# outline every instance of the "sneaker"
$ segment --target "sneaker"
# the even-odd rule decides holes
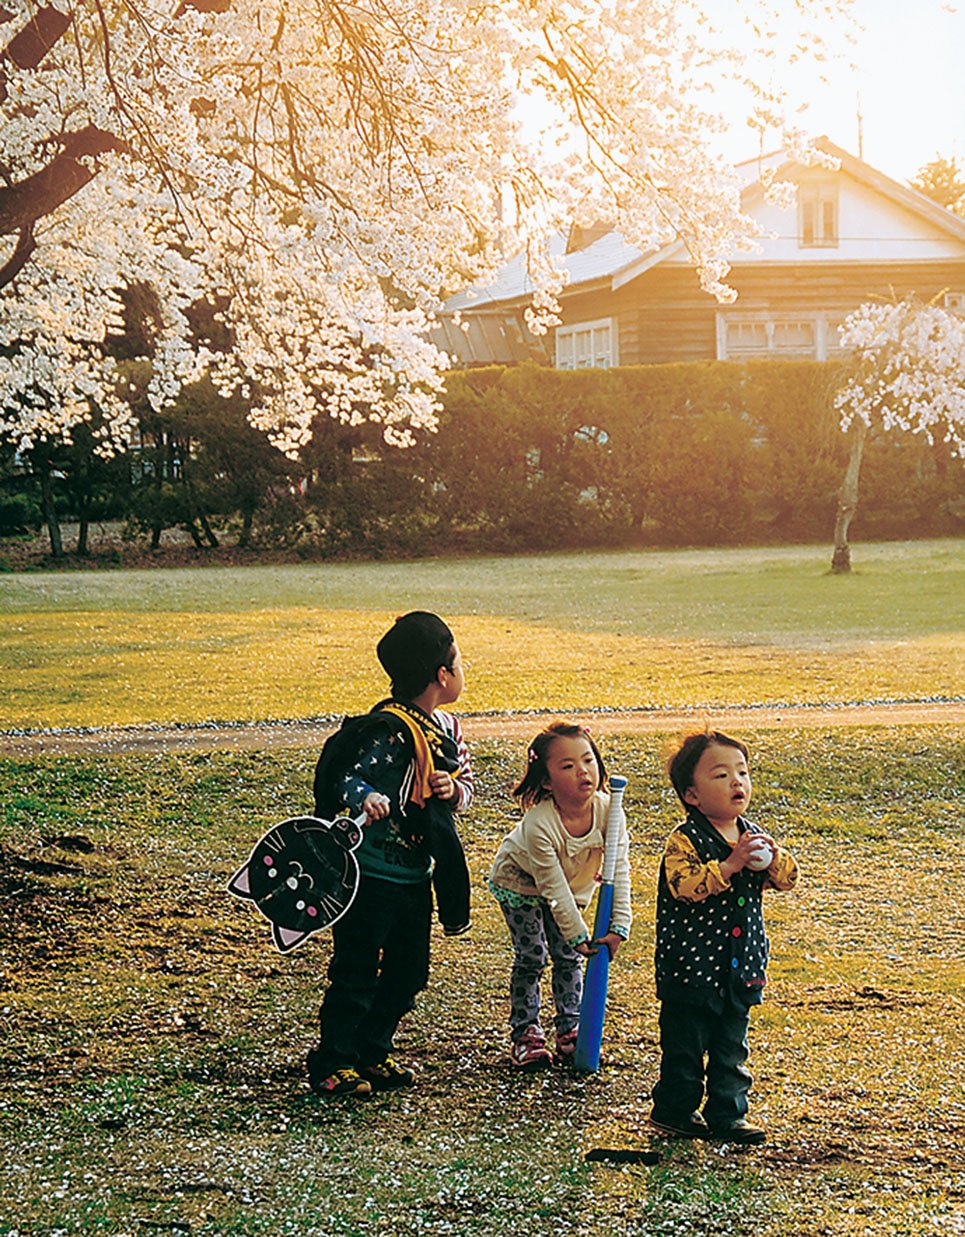
[[[578,1034],[578,1028],[574,1027],[570,1030],[557,1034],[555,1050],[556,1060],[562,1064],[572,1064],[575,1057]]]
[[[461,935],[467,932],[471,929],[471,921],[466,921],[465,923],[456,925],[448,924],[443,925],[444,936],[449,937],[453,937]]]
[[[544,1034],[539,1026],[533,1025],[526,1028],[523,1032],[512,1044],[511,1057],[513,1065],[522,1070],[535,1070],[549,1065],[552,1061],[552,1055],[547,1047]]]
[[[696,1111],[689,1114],[677,1115],[663,1114],[654,1109],[648,1120],[651,1127],[658,1133],[666,1137],[681,1138],[708,1138],[710,1133],[708,1125],[702,1115]]]
[[[372,1085],[362,1077],[354,1068],[346,1067],[335,1071],[325,1078],[318,1081],[312,1081],[312,1088],[317,1095],[327,1098],[342,1096],[362,1097],[372,1095]]]
[[[370,1065],[360,1066],[360,1072],[373,1091],[385,1091],[413,1085],[415,1081],[415,1075],[414,1071],[398,1064],[391,1056],[387,1056],[383,1061]]]
[[[760,1144],[766,1141],[766,1134],[764,1129],[754,1125],[745,1118],[741,1118],[725,1126],[711,1127],[710,1136],[714,1139],[737,1144],[748,1145]]]

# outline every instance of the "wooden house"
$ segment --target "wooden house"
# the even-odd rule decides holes
[[[506,264],[492,285],[460,293],[447,301],[433,337],[457,365],[506,364],[530,359],[565,369],[720,359],[783,358],[828,359],[838,351],[837,327],[851,310],[869,299],[914,293],[965,314],[965,222],[917,191],[903,186],[822,137],[814,145],[840,161],[836,171],[804,166],[779,153],[738,167],[747,182],[742,194],[743,209],[764,229],[756,251],[736,254],[728,280],[739,294],[732,304],[722,305],[701,289],[685,248],[679,241],[647,254],[627,245],[618,233],[599,229],[552,242],[563,256],[570,279],[561,296],[561,325],[542,338],[531,335],[522,316],[533,292],[521,256]],[[760,180],[765,169],[796,186],[796,204],[784,208],[767,201]]]

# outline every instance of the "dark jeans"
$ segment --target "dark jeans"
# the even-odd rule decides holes
[[[749,1051],[748,1043],[749,1009],[729,1003],[721,1014],[704,1007],[664,1000],[660,1013],[661,1062],[659,1079],[652,1092],[654,1111],[664,1117],[685,1117],[701,1107],[706,1092],[703,1114],[711,1128],[726,1127],[746,1115],[752,1078],[745,1066]]]
[[[337,1069],[379,1063],[392,1052],[394,1034],[402,1017],[415,1006],[415,996],[428,982],[431,899],[429,881],[407,885],[363,876],[350,910],[333,926],[334,948],[328,972],[329,985],[320,1011],[321,1031],[319,1047],[310,1054],[310,1070],[313,1080],[324,1079]]]

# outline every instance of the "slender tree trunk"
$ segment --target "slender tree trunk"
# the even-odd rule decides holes
[[[188,499],[191,521],[192,537],[195,536],[195,520],[200,525],[204,535],[204,541],[196,540],[199,548],[218,547],[219,541],[212,528],[202,507],[193,479],[190,461],[190,437],[183,443],[182,460],[182,479]]]
[[[204,533],[206,544],[208,547],[217,548],[220,544],[217,536],[213,530],[205,513],[195,498],[195,502],[197,517]]]
[[[196,549],[205,549],[207,548],[193,517],[189,517],[184,521],[183,526],[189,533]]]
[[[78,532],[75,552],[77,556],[87,556],[89,549],[89,543],[90,475],[87,457],[80,457],[77,462],[75,492],[77,496]]]
[[[852,425],[851,451],[845,476],[840,492],[834,534],[834,548],[831,569],[834,574],[850,573],[851,568],[850,546],[848,539],[849,528],[858,504],[860,472],[868,426],[862,420],[856,419]]]
[[[43,516],[48,530],[52,556],[56,559],[64,558],[63,542],[61,530],[55,504],[50,466],[48,461],[44,461],[40,468],[40,476]]]
[[[161,500],[166,471],[166,464],[169,447],[166,436],[162,430],[155,435],[154,452],[154,467],[153,484],[155,492],[155,507],[152,519],[150,548],[152,552],[160,548],[161,538],[164,526],[162,514],[162,504]]]
[[[239,548],[248,548],[250,545],[252,532],[254,508],[253,506],[246,506],[243,510],[243,522],[238,541]]]

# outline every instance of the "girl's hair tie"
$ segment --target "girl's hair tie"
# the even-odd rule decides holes
[[[528,762],[531,764],[537,761],[540,758],[535,750],[532,746],[528,749]]]

